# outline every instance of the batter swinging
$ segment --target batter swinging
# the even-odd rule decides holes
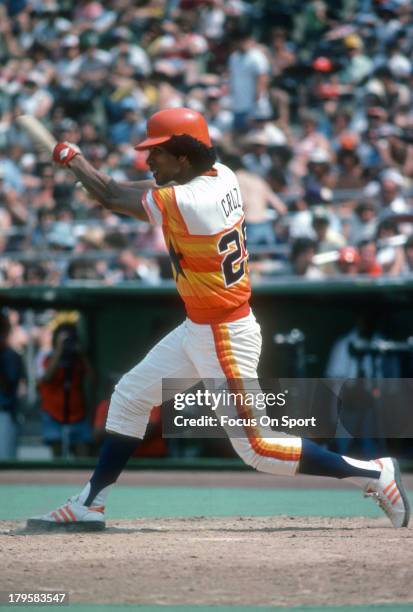
[[[112,396],[106,426],[107,432],[94,473],[82,491],[52,512],[29,520],[27,525],[51,528],[75,528],[93,530],[105,528],[104,507],[109,488],[117,479],[145,432],[152,407],[162,402],[162,379],[227,379],[232,386],[235,380],[256,379],[261,347],[260,328],[249,306],[250,286],[248,274],[245,229],[241,194],[236,175],[223,164],[217,163],[205,119],[197,112],[183,107],[158,111],[147,122],[147,137],[136,149],[149,151],[148,162],[155,180],[120,183],[94,169],[74,144],[58,143],[52,156],[56,163],[70,168],[89,192],[106,208],[161,226],[170,256],[177,289],[184,302],[187,315],[186,320],[156,345],[141,362],[120,379]],[[368,461],[355,460],[325,450],[308,440],[290,436],[262,437],[256,428],[245,428],[245,436],[230,439],[236,451],[245,462],[258,470],[276,475],[309,474],[351,479],[377,501],[395,527],[408,526],[409,508],[396,461],[390,458]],[[242,411],[243,406],[234,406],[234,412]]]

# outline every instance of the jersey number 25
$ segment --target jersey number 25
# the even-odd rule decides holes
[[[245,272],[245,259],[247,258],[246,241],[246,225],[244,220],[240,228],[235,228],[222,236],[218,243],[218,252],[225,255],[221,263],[221,266],[225,281],[225,285],[228,287],[240,281]]]

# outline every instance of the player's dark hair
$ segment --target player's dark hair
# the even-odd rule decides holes
[[[214,147],[208,147],[198,140],[188,135],[184,134],[185,135],[173,136],[165,143],[161,146],[176,157],[185,156],[187,157],[193,169],[199,174],[211,169],[217,158]]]
[[[232,170],[235,172],[239,170],[244,168],[244,164],[243,164],[241,156],[231,152],[220,151],[220,160]]]

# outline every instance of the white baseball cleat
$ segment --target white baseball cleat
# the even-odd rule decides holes
[[[379,480],[371,480],[364,489],[364,493],[365,497],[372,497],[389,518],[393,526],[397,528],[408,526],[410,515],[410,504],[405,490],[402,483],[398,462],[394,459],[388,457],[375,460],[373,461],[382,469]]]
[[[40,516],[29,518],[26,525],[28,529],[41,529],[47,531],[55,530],[72,531],[102,531],[105,527],[104,506],[85,506],[79,503],[77,496],[72,496],[65,504],[50,512]]]

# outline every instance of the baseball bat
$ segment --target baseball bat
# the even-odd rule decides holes
[[[16,118],[16,122],[19,127],[29,135],[38,152],[45,152],[51,155],[55,146],[57,141],[48,129],[36,118],[30,115],[24,114],[26,115],[21,115]]]
[[[19,127],[29,135],[36,149],[40,153],[45,153],[52,155],[55,145],[56,147],[57,141],[52,134],[35,116],[24,114],[16,117],[16,122]],[[79,180],[76,184],[80,188],[91,197],[86,189]]]

